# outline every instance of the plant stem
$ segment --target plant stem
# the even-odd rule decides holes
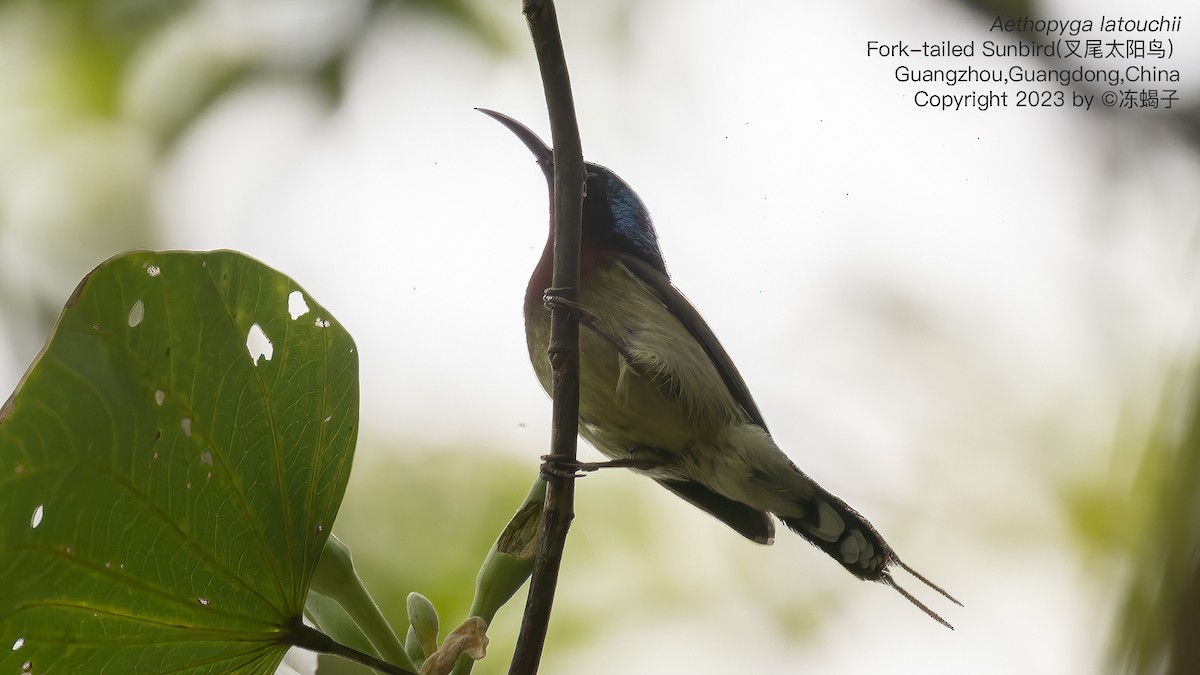
[[[540,68],[550,121],[554,162],[553,198],[554,238],[552,284],[559,296],[568,301],[576,301],[579,278],[580,234],[584,185],[586,178],[568,71],[553,0],[524,0],[523,6]],[[509,671],[510,675],[532,675],[537,672],[545,640],[566,537],[573,515],[574,477],[550,475],[534,567],[520,633]],[[579,335],[578,318],[563,302],[551,308],[551,336],[548,352],[553,371],[551,453],[560,459],[572,461],[576,458],[579,402]]]
[[[293,624],[289,628],[288,632],[283,635],[281,641],[287,644],[316,652],[334,654],[370,667],[380,672],[390,675],[418,675],[412,671],[384,661],[371,655],[341,644],[319,631],[306,625],[297,617]]]

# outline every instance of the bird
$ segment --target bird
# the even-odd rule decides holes
[[[572,473],[621,466],[646,476],[756,544],[771,545],[776,531],[772,517],[825,553],[859,579],[886,584],[947,629],[953,626],[895,582],[891,570],[897,566],[960,607],[962,603],[904,563],[869,521],[798,468],[776,444],[742,376],[706,321],[671,281],[648,209],[630,185],[604,166],[585,161],[586,181],[582,213],[579,286],[573,300],[562,299],[551,287],[554,215],[545,247],[525,289],[524,314],[528,352],[540,385],[550,394],[552,370],[547,349],[550,336],[550,306],[559,305],[575,310],[582,328],[579,339],[579,434],[606,458],[606,462],[575,462],[566,468]],[[478,108],[513,132],[534,155],[548,182],[553,205],[553,151],[528,127],[501,112]]]

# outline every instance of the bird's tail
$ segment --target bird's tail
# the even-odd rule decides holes
[[[865,580],[881,582],[891,587],[935,620],[952,629],[950,624],[896,583],[889,568],[896,565],[960,607],[961,603],[941,588],[902,562],[892,549],[869,521],[839,498],[821,488],[813,481],[816,493],[799,505],[802,516],[776,514],[785,525],[836,560],[855,576]]]

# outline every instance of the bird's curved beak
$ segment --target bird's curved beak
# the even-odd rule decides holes
[[[516,120],[506,115],[492,110],[481,108],[475,109],[498,121],[516,135],[534,155],[548,181],[553,181],[553,151],[530,129]]]

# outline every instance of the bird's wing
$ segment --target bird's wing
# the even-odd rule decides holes
[[[715,517],[743,536],[756,543],[767,545],[773,544],[774,532],[774,525],[767,513],[721,495],[694,481],[655,479],[663,486],[678,496]]]
[[[635,257],[623,254],[618,256],[622,264],[638,279],[654,290],[670,313],[677,318],[707,353],[733,398],[741,406],[753,423],[767,431],[767,426],[744,381],[733,362],[709,326],[695,308],[670,281],[669,277],[649,264]]]

